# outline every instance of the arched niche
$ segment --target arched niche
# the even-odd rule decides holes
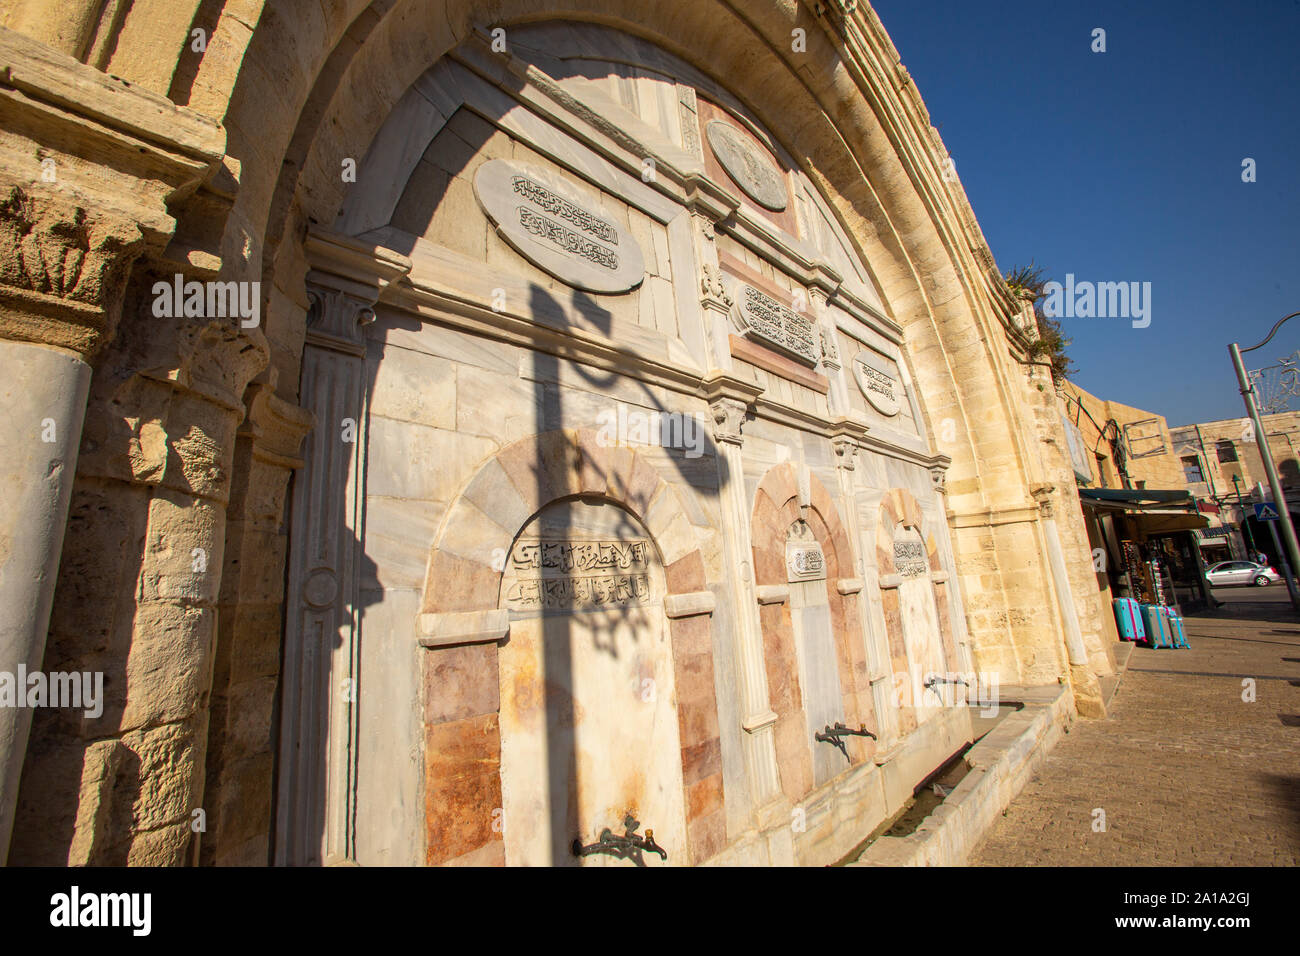
[[[926,532],[919,504],[908,490],[894,488],[883,497],[876,539],[876,558],[893,675],[895,700],[899,703],[903,733],[912,730],[935,709],[951,699],[951,680],[957,679],[958,658],[954,646],[946,587],[948,579],[942,568],[935,536]]]
[[[875,750],[871,737],[846,737],[847,758],[830,743],[815,741],[814,735],[836,721],[877,733],[877,717],[872,704],[856,581],[844,576],[853,566],[849,537],[830,494],[816,476],[809,474],[802,494],[795,466],[785,463],[769,469],[756,490],[752,520],[754,565],[772,709],[777,714],[776,743],[783,792],[794,803],[838,772],[866,761]]]
[[[655,541],[637,519],[619,505],[584,496],[551,503],[530,520],[513,543],[503,572],[500,605],[509,614],[509,638],[499,649],[502,806],[507,865],[551,866],[578,863],[569,847],[576,838],[584,845],[596,843],[603,828],[619,834],[628,815],[652,832],[667,855],[641,854],[643,864],[681,863],[686,852],[685,807],[671,640],[664,610],[664,572]],[[630,863],[604,853],[579,858],[586,865]]]
[[[452,505],[430,557],[420,624],[424,679],[426,856],[429,863],[511,863],[506,834],[532,817],[552,821],[543,844],[520,840],[522,862],[566,863],[564,852],[575,837],[594,843],[598,825],[622,833],[622,818],[597,825],[596,817],[663,807],[673,822],[637,817],[670,852],[669,864],[704,862],[727,843],[711,629],[714,594],[708,587],[695,531],[671,486],[632,448],[603,446],[591,430],[557,430],[515,442],[485,462]],[[608,772],[598,783],[593,762],[646,732],[655,759]],[[631,723],[589,748],[573,747],[566,719],[594,731],[621,714]],[[578,715],[593,686],[617,673],[627,686],[608,689],[621,697],[596,714]],[[639,794],[646,785],[658,794],[647,803]],[[583,561],[610,564],[583,572]],[[675,714],[676,727],[658,725]],[[564,665],[568,671],[535,672]]]

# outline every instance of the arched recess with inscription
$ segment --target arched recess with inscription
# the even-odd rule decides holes
[[[860,736],[845,737],[848,760],[830,743],[814,741],[813,734],[836,722],[878,733],[871,696],[856,581],[846,576],[854,566],[848,534],[828,490],[811,474],[801,496],[796,468],[787,462],[767,471],[756,490],[752,520],[754,570],[757,587],[772,710],[777,714],[776,743],[782,790],[795,803],[828,778],[827,773],[864,763],[875,751],[872,739]],[[805,573],[790,570],[800,554],[820,550],[825,567]]]
[[[507,446],[477,471],[450,509],[430,558],[420,620],[423,646],[426,860],[431,864],[497,865],[509,862],[505,837],[511,825],[502,786],[502,663],[515,674],[526,664],[528,646],[505,651],[512,629],[511,590],[519,575],[505,572],[518,547],[559,504],[570,512],[563,520],[572,526],[574,509],[616,505],[626,526],[648,543],[646,588],[660,588],[671,661],[669,700],[675,695],[681,783],[685,833],[670,838],[685,847],[685,856],[668,863],[701,863],[718,853],[726,843],[721,758],[711,640],[713,593],[709,591],[695,530],[672,487],[631,447],[602,447],[593,430],[550,430]],[[534,782],[566,800],[582,787],[567,779]],[[622,833],[622,820],[608,823],[613,832]],[[647,827],[664,826],[651,819],[640,821]],[[667,834],[661,829],[655,836],[662,846]]]
[[[936,537],[925,528],[920,505],[908,490],[895,487],[885,494],[881,504],[876,541],[876,554],[896,698],[901,701],[901,731],[908,732],[946,699],[940,691],[950,685],[924,686],[929,677],[953,678],[960,659],[954,644],[947,591],[949,578],[942,569]]]

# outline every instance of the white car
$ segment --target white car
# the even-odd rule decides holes
[[[1265,586],[1280,580],[1280,576],[1276,570],[1269,566],[1249,561],[1228,561],[1216,564],[1207,570],[1206,578],[1210,585],[1214,587],[1252,584],[1258,586]]]

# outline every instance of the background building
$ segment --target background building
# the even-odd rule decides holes
[[[1248,417],[1181,426],[1171,430],[1171,453],[1183,468],[1188,490],[1202,502],[1203,511],[1217,510],[1221,521],[1204,530],[1202,548],[1208,559],[1246,558],[1248,550],[1265,553],[1281,572],[1286,552],[1275,544],[1269,524],[1254,518],[1253,502],[1272,500],[1254,426]],[[1300,518],[1300,412],[1285,412],[1262,417],[1269,444],[1293,521]]]
[[[1203,574],[1206,561],[1202,548],[1222,539],[1204,532],[1221,524],[1218,513],[1206,514],[1190,489],[1164,416],[1111,401],[1098,399],[1073,383],[1065,383],[1059,395],[1082,505],[1092,546],[1099,588],[1106,598],[1133,596],[1145,602],[1168,603],[1190,611],[1208,605],[1210,598]]]

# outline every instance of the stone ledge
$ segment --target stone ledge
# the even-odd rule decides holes
[[[858,593],[862,591],[864,586],[863,580],[859,578],[846,578],[837,580],[836,586],[838,593],[842,595],[850,595]]]
[[[98,123],[201,159],[207,164],[215,165],[226,150],[225,129],[214,119],[197,111],[176,105],[162,95],[103,72],[49,48],[45,44],[12,30],[0,28],[0,54],[6,66],[3,86],[19,90],[35,100],[51,104],[62,110],[87,117]]]
[[[790,592],[788,585],[761,585],[756,587],[756,597],[759,604],[764,605],[785,603],[789,600]]]
[[[700,591],[667,595],[664,600],[664,609],[667,616],[672,619],[703,615],[711,615],[716,608],[716,598],[712,591]]]
[[[1023,695],[1040,698],[1010,715],[968,751],[965,759],[970,769],[965,778],[913,833],[905,837],[880,837],[852,866],[963,866],[1062,735],[1064,725],[1072,718],[1069,696],[1064,686],[1054,685]]]
[[[489,643],[504,639],[509,634],[509,611],[502,609],[484,611],[429,613],[422,613],[419,617],[419,645],[428,648],[449,646],[462,644]]]

